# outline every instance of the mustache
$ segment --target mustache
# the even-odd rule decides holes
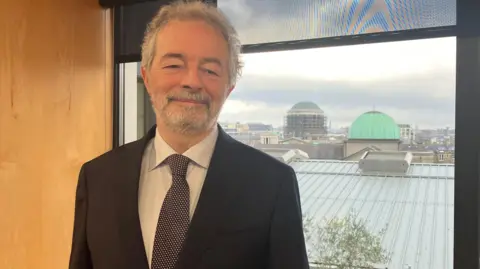
[[[174,93],[167,95],[166,99],[167,98],[168,102],[175,101],[175,100],[190,101],[201,103],[208,105],[210,104],[211,100],[209,96],[201,92],[195,92],[181,91],[183,92]]]

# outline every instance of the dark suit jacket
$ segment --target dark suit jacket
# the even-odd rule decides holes
[[[176,269],[307,269],[308,265],[302,225],[302,217],[297,180],[292,168],[261,152],[237,141],[229,136],[219,127],[219,135],[207,174]],[[76,195],[73,239],[69,269],[148,269],[148,265],[142,236],[138,210],[138,188],[143,151],[148,141],[156,135],[154,126],[144,138],[117,148],[84,164],[80,172]]]

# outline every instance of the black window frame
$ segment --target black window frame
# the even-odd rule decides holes
[[[457,0],[457,25],[451,26],[419,29],[347,36],[247,45],[243,47],[243,53],[253,53],[326,47],[423,39],[443,37],[456,37],[456,62],[455,125],[456,133],[455,158],[454,239],[454,269],[475,269],[480,267],[480,161],[480,128],[474,125],[480,121],[480,114],[477,110],[480,102],[480,26],[480,0]],[[112,149],[121,146],[120,131],[122,123],[120,121],[120,99],[120,83],[121,75],[120,64],[128,62],[137,62],[141,60],[139,55],[118,56],[119,44],[119,39],[122,35],[121,30],[121,14],[118,7],[113,7],[114,19],[114,52],[113,129],[113,140]]]

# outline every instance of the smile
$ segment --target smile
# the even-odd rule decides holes
[[[204,101],[195,100],[187,99],[171,99],[168,101],[172,101],[181,103],[197,105],[205,105],[208,104]]]

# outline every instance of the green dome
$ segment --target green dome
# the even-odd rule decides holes
[[[387,140],[400,140],[400,129],[393,119],[389,116],[383,113],[376,111],[371,111],[363,114],[358,117],[353,123],[350,127],[348,139],[364,139]]]

